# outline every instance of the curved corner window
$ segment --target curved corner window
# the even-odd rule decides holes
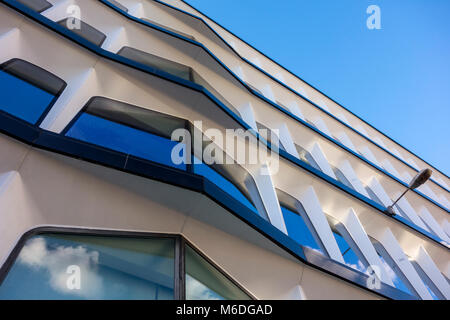
[[[167,234],[151,234],[101,231],[92,230],[86,231],[65,228],[42,231],[21,241],[13,259],[6,268],[7,273],[2,269],[0,281],[0,300],[159,300],[192,299],[214,300],[253,299],[243,288],[180,236]]]
[[[174,299],[174,274],[175,240],[168,238],[154,238],[144,239],[121,237],[51,234],[33,236],[26,242],[12,267],[0,287],[0,299],[30,299],[34,300],[47,299],[53,300],[82,299],[141,299],[160,300]]]
[[[92,43],[97,46],[101,47],[106,38],[106,35],[100,31],[88,24],[84,22],[79,19],[73,17],[69,17],[59,21],[57,23],[63,27],[73,32],[79,36]]]
[[[120,152],[183,170],[186,170],[186,160],[179,164],[174,162],[172,158],[172,152],[179,142],[170,140],[172,132],[177,129],[186,127],[186,121],[164,114],[127,104],[122,102],[101,97],[94,97],[87,103],[82,112],[68,129],[65,135],[73,138]],[[185,156],[182,153],[180,157]]]
[[[52,4],[45,0],[18,0],[16,1],[24,5],[32,10],[37,12],[40,13],[52,7]]]
[[[61,79],[41,68],[21,59],[11,59],[0,66],[0,93],[1,97],[0,110],[32,124],[36,124],[41,121],[66,86],[66,83]]]
[[[192,248],[188,244],[185,247],[185,258],[186,282],[185,287],[187,300],[250,300],[251,298],[240,288],[205,259]]]

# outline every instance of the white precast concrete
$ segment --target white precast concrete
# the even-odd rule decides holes
[[[336,113],[336,117],[342,121],[346,124],[350,126],[350,124],[348,120],[347,119],[344,114],[340,113],[338,113],[337,115]]]
[[[367,132],[362,125],[358,125],[354,128],[359,132],[362,133],[364,136],[369,137],[369,136]]]
[[[356,214],[351,207],[348,212],[342,220],[342,223],[345,228],[341,234],[350,246],[353,242],[357,248],[352,247],[353,251],[357,254],[361,261],[365,262],[366,266],[378,266],[380,270],[381,281],[389,285],[394,286],[392,281],[384,267],[382,262],[377,253],[361,223]],[[351,239],[346,239],[350,236]]]
[[[422,207],[419,211],[419,215],[420,217],[432,232],[435,234],[440,238],[445,241],[450,245],[450,238],[445,232],[434,218],[426,208],[427,207]]]
[[[450,300],[450,286],[448,282],[444,277],[424,248],[420,246],[417,253],[415,257],[415,261],[420,268],[416,268],[420,275],[422,270],[423,273],[422,278],[433,291],[440,299],[446,300]]]
[[[408,158],[407,161],[409,164],[417,170],[420,170],[419,166],[418,166],[414,160],[410,158]]]
[[[238,110],[240,114],[242,119],[253,129],[256,131],[258,130],[252,105],[250,102],[249,102],[238,108]]]
[[[285,150],[292,155],[298,158],[299,158],[299,155],[294,143],[292,139],[292,137],[287,126],[284,123],[278,128],[279,132],[279,139]]]
[[[441,204],[442,204],[448,209],[450,209],[450,203],[446,197],[444,196],[446,195],[441,194],[440,196],[439,194],[439,199]]]
[[[14,27],[1,34],[0,35],[0,46],[3,50],[0,50],[0,63],[2,63],[16,57],[16,53],[20,48],[21,37],[21,33],[20,28]]]
[[[339,132],[336,134],[336,138],[344,145],[348,148],[356,153],[357,153],[357,150],[353,143],[345,132]]]
[[[379,167],[381,167],[380,163],[378,161],[370,149],[366,146],[363,146],[359,148],[360,153],[368,160]]]
[[[431,231],[428,228],[419,217],[415,210],[414,209],[408,201],[406,195],[399,200],[398,201],[396,205],[398,205],[403,211],[409,220],[413,222],[413,223],[427,231]],[[397,193],[394,198],[397,199],[400,195],[402,193]]]
[[[378,239],[382,246],[388,255],[384,260],[389,260],[397,266],[400,273],[399,276],[402,277],[406,285],[422,299],[427,300],[432,300],[433,298],[431,295],[410,261],[403,251],[399,244],[397,240],[388,227],[383,235]]]
[[[285,80],[283,74],[279,73],[277,73],[273,76],[280,81],[280,82],[285,83]]]
[[[273,225],[281,231],[287,234],[287,231],[283,216],[276,192],[267,166],[263,165],[260,169],[252,173],[253,179],[255,183],[258,194],[255,194],[255,190],[249,191],[252,195],[252,199],[259,198],[264,208],[258,208],[255,200],[255,207],[256,205],[259,213],[263,209],[272,225]],[[251,184],[247,183],[247,187]]]
[[[450,224],[446,218],[442,223],[442,228],[449,237],[450,237]]]
[[[319,201],[313,187],[309,186],[302,194],[299,200],[304,209],[310,224],[313,228],[319,239],[318,244],[329,257],[341,263],[345,264],[345,262],[338,246],[326,217],[322,209]],[[297,211],[301,212],[304,211],[300,209]]]
[[[316,104],[329,113],[331,113],[327,105],[323,100],[320,99],[316,101]]]
[[[261,89],[262,94],[267,98],[273,102],[276,102],[276,99],[272,89],[270,85],[269,84],[265,84]]]
[[[125,27],[121,26],[110,32],[102,45],[103,48],[113,53],[117,53],[121,48],[127,45],[128,41]]]
[[[286,104],[286,105],[290,112],[296,116],[304,121],[306,121],[304,116],[302,112],[301,111],[300,107],[298,105],[295,101],[292,101]]]
[[[237,66],[233,68],[232,69],[233,73],[237,75],[242,81],[246,81],[246,78],[243,70],[241,66]]]
[[[326,125],[322,118],[318,117],[315,117],[312,121],[317,128],[328,136],[331,137],[332,137],[332,135],[330,131]]]
[[[388,159],[383,159],[381,162],[382,167],[390,173],[399,179],[402,180],[402,178],[398,171],[396,170]]]
[[[386,207],[390,206],[393,202],[384,189],[375,177],[374,177],[369,181],[369,186],[373,193],[375,194],[385,207]],[[393,209],[396,214],[400,216],[402,216],[402,215],[398,209],[394,206]]]
[[[336,179],[334,172],[331,167],[322,150],[319,144],[320,143],[315,142],[313,145],[308,148],[308,150],[313,158],[324,173],[335,179]]]
[[[303,87],[297,87],[296,91],[302,95],[304,97],[308,99],[309,99],[308,95],[306,91]]]
[[[386,146],[383,142],[378,136],[374,136],[373,139],[373,141],[377,143],[378,145],[387,150],[387,148]]]
[[[400,153],[395,147],[391,147],[390,149],[391,153],[392,153],[400,159],[404,161],[406,160],[404,158]]]
[[[339,163],[338,167],[343,174],[344,174],[348,181],[349,181],[356,191],[362,194],[367,197],[369,197],[369,196],[366,190],[359,179],[356,175],[349,161],[348,160],[344,160]]]
[[[128,13],[133,16],[139,18],[145,17],[145,12],[143,6],[143,4],[139,2],[136,3],[128,6]]]
[[[83,107],[88,100],[98,91],[98,83],[95,68],[90,68],[85,70],[79,70],[80,73],[77,74],[69,81],[67,86],[61,95],[43,121],[39,127],[56,132],[61,132],[73,118]]]

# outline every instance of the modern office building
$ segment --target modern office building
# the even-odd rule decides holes
[[[0,299],[450,299],[450,256],[449,179],[446,175],[182,0],[0,0]],[[420,170],[432,168],[432,177],[417,189],[411,190],[394,206],[395,216],[386,215],[386,209],[406,188]],[[267,153],[256,162],[238,160],[234,149]],[[228,161],[209,162],[203,158],[211,149]],[[225,136],[233,128],[235,145],[220,144],[220,135]],[[184,133],[173,140],[174,132]]]

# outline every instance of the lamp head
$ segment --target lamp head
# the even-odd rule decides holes
[[[414,189],[425,183],[431,176],[432,174],[432,170],[427,168],[420,171],[411,181],[409,185],[409,189]]]

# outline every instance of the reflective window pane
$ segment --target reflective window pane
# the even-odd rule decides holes
[[[248,300],[251,298],[229,279],[219,271],[190,247],[186,245],[185,250],[186,285],[186,300]]]
[[[0,110],[4,111],[14,116],[24,120],[30,123],[35,124],[51,103],[55,96],[31,84],[4,71],[0,71],[0,93],[1,97]]]
[[[136,299],[174,299],[174,240],[167,238],[140,239],[125,237],[110,237],[98,236],[45,234],[33,237],[26,242],[15,262],[0,287],[0,299]]]
[[[104,119],[87,113],[83,113],[66,134],[67,136],[98,145],[121,152],[184,170],[186,169],[186,163],[176,164],[172,161],[172,150],[179,143],[162,137],[121,124]]]

